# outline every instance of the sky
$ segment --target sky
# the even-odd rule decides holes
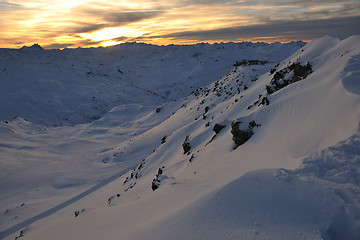
[[[310,1],[300,0],[189,0],[96,0],[16,0],[4,1],[0,0],[0,48],[19,48],[25,45],[39,44],[45,48],[86,47],[109,46],[125,42],[143,42],[157,45],[225,42],[257,41],[270,42],[308,41],[326,35],[349,35],[360,34],[360,0],[314,0]]]

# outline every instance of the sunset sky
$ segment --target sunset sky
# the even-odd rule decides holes
[[[124,42],[142,42],[161,45],[174,44],[188,44],[201,42],[258,41],[272,42],[277,41],[285,42],[293,40],[308,40],[328,34],[335,35],[347,35],[360,34],[360,0],[314,0],[310,1],[300,0],[196,0],[133,0],[129,1],[125,0],[18,0],[0,1],[0,48],[16,48],[37,43],[46,48],[85,47],[108,46]]]

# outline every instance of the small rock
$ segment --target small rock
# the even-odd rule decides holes
[[[182,145],[184,152],[184,154],[190,153],[188,152],[191,150],[191,146],[189,140],[189,136],[186,136],[186,137]]]
[[[224,125],[216,123],[213,128],[213,130],[216,134],[220,133],[221,130],[227,126],[225,125]]]
[[[248,130],[241,130],[239,127],[242,122],[233,121],[231,125],[231,132],[233,135],[232,140],[235,142],[236,146],[234,149],[248,141],[253,134],[253,132]]]
[[[151,187],[153,191],[154,191],[159,188],[159,181],[155,179],[153,179],[152,186]]]

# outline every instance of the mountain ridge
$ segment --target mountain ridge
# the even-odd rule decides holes
[[[261,60],[278,61],[291,53],[305,44],[300,41],[287,44],[276,43],[272,44],[259,43],[203,44],[183,46],[158,46],[154,45],[129,43],[107,48],[48,50],[43,49],[39,46],[17,49],[0,49],[0,76],[2,87],[0,93],[3,97],[3,101],[0,105],[0,120],[9,120],[16,116],[20,116],[40,124],[49,126],[58,125],[73,125],[90,122],[98,119],[115,106],[130,103],[147,103],[152,106],[160,105],[170,100],[186,97],[196,88],[205,86],[216,80],[232,68],[232,64],[243,58],[256,59],[261,56]]]

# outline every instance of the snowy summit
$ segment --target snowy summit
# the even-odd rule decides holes
[[[360,36],[351,36],[344,39],[326,36],[306,44],[302,42],[282,43],[233,43],[160,46],[128,43],[106,48],[47,50],[38,45],[16,49],[0,49],[0,239],[128,239],[132,240],[189,239],[300,239],[357,240],[360,236]]]

